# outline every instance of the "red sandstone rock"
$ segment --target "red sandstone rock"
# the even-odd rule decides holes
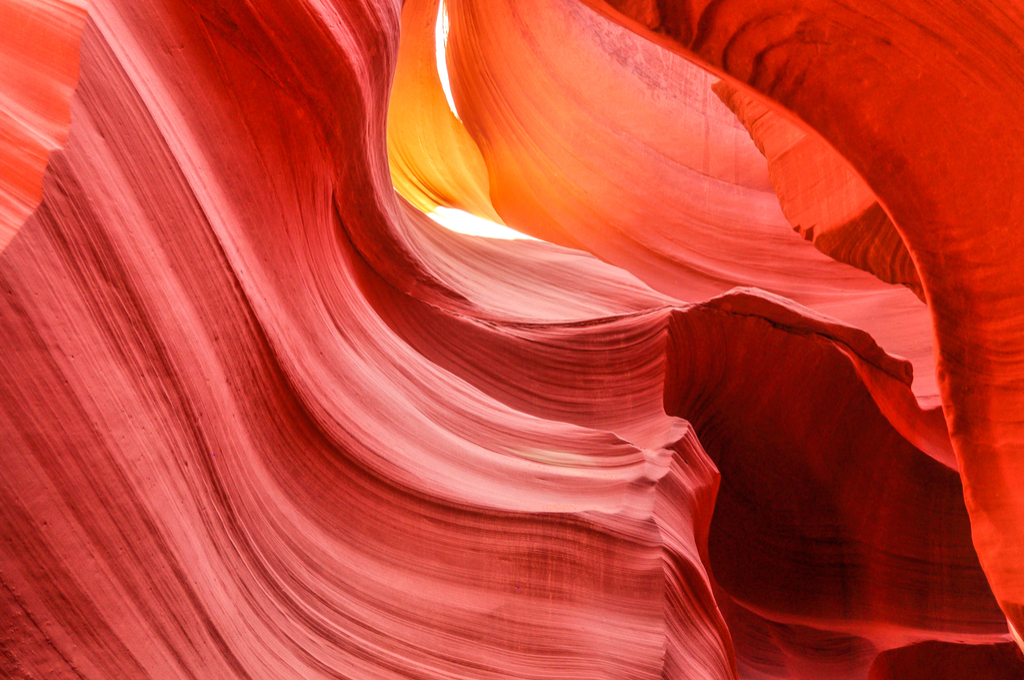
[[[0,186],[0,252],[6,246],[41,200],[43,177],[49,153],[64,144],[70,123],[70,106],[73,90],[78,78],[78,55],[79,41],[85,20],[85,8],[82,0],[4,0],[0,5],[0,25],[4,26],[0,39]]]
[[[915,368],[915,391],[930,408],[938,405],[927,310],[909,291],[883,284],[866,273],[836,263],[794,236],[773,192],[764,159],[740,123],[712,91],[715,76],[571,0],[500,1],[452,0],[447,4],[451,22],[449,57],[453,93],[462,122],[479,146],[489,172],[491,201],[504,222],[532,235],[589,252],[632,273],[652,287],[681,301],[698,301],[738,286],[756,286],[866,330],[891,352],[910,358]]]
[[[721,65],[725,36],[745,26],[730,48],[748,56],[776,24],[738,23],[750,3],[719,4],[700,20],[680,3],[616,2],[640,24],[598,3],[452,0],[451,65],[463,129],[441,114],[436,82],[404,81],[391,105],[460,144],[456,159],[420,167],[413,136],[403,138],[408,185],[429,185],[432,200],[488,213],[555,243],[497,242],[445,232],[393,191],[386,136],[390,76],[400,67],[399,21],[428,30],[433,4],[313,0],[99,0],[89,9],[66,147],[50,155],[41,203],[0,258],[0,621],[0,674],[6,677],[389,678],[894,678],[933,667],[1010,677],[1024,666],[1011,647],[1004,613],[1015,615],[1013,499],[987,478],[1013,467],[1012,444],[986,451],[1015,394],[975,411],[1001,378],[950,362],[951,350],[988,337],[981,279],[1009,286],[989,259],[967,272],[942,270],[1003,232],[960,241],[938,229],[939,249],[929,251],[922,221],[960,205],[931,185],[909,182],[939,156],[932,147],[907,155],[926,115],[890,138],[850,98],[865,84],[809,79],[804,90]],[[908,243],[936,324],[951,442],[929,386],[926,308],[910,292],[823,256],[790,232],[757,147],[710,89],[713,79],[675,52],[747,81],[811,125],[858,171]],[[864,35],[900,31],[905,19],[883,13]],[[950,326],[957,303],[972,313],[979,329]],[[469,158],[476,148],[486,167],[489,199]],[[809,114],[811,104],[832,108],[833,123]],[[877,163],[897,162],[883,187]]]
[[[1012,644],[973,646],[937,643],[922,643],[880,654],[872,665],[868,680],[888,680],[922,678],[944,678],[999,680],[1020,678],[1024,660],[1018,647]]]
[[[785,215],[796,231],[826,255],[874,274],[883,281],[902,284],[910,288],[923,300],[923,293],[915,267],[899,235],[872,192],[841,157],[820,140],[752,96],[720,80],[712,88],[744,124],[760,151],[766,156],[772,185]]]
[[[688,4],[676,22],[663,22],[649,37],[691,58],[789,112],[833,147],[867,183],[897,228],[915,262],[929,306],[937,344],[937,371],[946,417],[963,478],[974,544],[1002,609],[1017,629],[1024,627],[1024,563],[1018,558],[1024,541],[1024,496],[1017,481],[1024,475],[1020,430],[1024,412],[1024,318],[1018,313],[1024,300],[1024,283],[1010,263],[1024,245],[1024,230],[1019,229],[1024,173],[1019,88],[1005,86],[1024,78],[1021,47],[1024,43],[1024,18],[1012,3],[910,2],[897,7],[878,0],[854,8],[829,0],[730,2]],[[643,33],[646,13],[629,20],[600,0],[585,2]]]

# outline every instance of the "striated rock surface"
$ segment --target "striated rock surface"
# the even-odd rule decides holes
[[[575,0],[498,1],[449,0],[449,77],[462,123],[478,145],[489,170],[491,203],[505,222],[544,240],[585,250],[632,273],[656,290],[688,303],[724,293],[736,285],[762,288],[867,331],[891,352],[910,359],[915,368],[915,391],[930,408],[938,405],[927,308],[909,291],[883,284],[870,274],[839,264],[795,237],[774,193],[764,159],[742,125],[711,89],[716,77],[675,54],[614,23]]]
[[[1024,627],[1024,563],[1018,558],[1024,541],[1024,496],[1017,482],[1024,472],[1020,433],[1024,425],[1024,317],[1020,315],[1024,286],[1008,256],[1024,247],[1024,230],[1019,229],[1024,195],[1018,190],[1024,175],[1020,88],[1004,86],[1024,77],[1024,15],[1015,3],[934,1],[893,4],[876,0],[855,9],[831,0],[740,2],[688,3],[672,21],[663,20],[649,36],[670,49],[700,61],[730,82],[783,108],[822,137],[857,172],[885,208],[915,262],[931,314],[936,344],[939,388],[965,487],[965,500],[971,516],[973,542],[1001,607],[1017,631]],[[646,32],[646,13],[629,4],[620,7],[637,16],[622,15],[601,0],[585,2],[636,31]]]
[[[0,263],[0,678],[785,678],[1021,677],[1024,667],[1006,618],[1019,627],[1014,418],[1015,316],[1000,317],[1007,334],[994,343],[992,315],[1015,298],[992,239],[1013,239],[1005,229],[959,238],[956,197],[923,180],[940,147],[911,144],[935,118],[908,105],[905,126],[888,138],[863,82],[829,81],[803,51],[743,61],[787,31],[817,29],[748,3],[450,0],[447,63],[458,118],[449,110],[436,65],[437,2],[384,0],[94,0],[85,13],[31,14],[22,44],[55,32],[75,44],[60,65],[81,64],[65,143],[33,166],[43,190]],[[786,193],[803,171],[846,186],[893,217],[889,228],[855,233],[869,265],[812,249],[789,229]],[[777,159],[711,91],[718,78],[766,112],[817,131],[852,169],[837,180],[811,145],[811,171]],[[884,85],[911,72],[840,57],[898,46],[906,18],[879,11],[858,41],[827,24],[833,76],[857,68]],[[447,232],[423,213],[438,206],[467,209],[548,241],[499,241]],[[898,249],[892,227],[915,262],[927,305],[878,270]],[[812,191],[797,198],[846,237],[836,191]],[[935,96],[966,85],[961,72],[929,71]],[[996,181],[1013,179],[1020,158],[1006,145]],[[836,8],[824,0],[806,0],[827,21]],[[3,182],[29,176],[14,165],[0,167]],[[1005,208],[971,194],[980,215]],[[932,327],[940,356],[938,384],[931,363]],[[52,87],[44,77],[20,70],[32,87]],[[993,36],[982,16],[958,19]],[[956,192],[970,188],[963,174],[948,174]],[[1003,120],[999,107],[975,126]],[[1001,79],[1017,66],[996,61]]]
[[[84,0],[6,0],[0,4],[0,65],[0,208],[0,252],[7,245],[27,218],[41,201],[44,170],[50,153],[63,144],[68,134],[71,98],[78,78],[79,43],[86,16]]]
[[[754,142],[767,159],[771,181],[783,211],[795,231],[826,255],[874,274],[883,281],[905,285],[923,299],[923,293],[916,270],[900,236],[871,191],[842,158],[829,149],[827,145],[752,96],[720,80],[712,86],[713,91],[726,103],[748,130]]]

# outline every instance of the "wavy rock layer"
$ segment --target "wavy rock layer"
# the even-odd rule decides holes
[[[822,252],[837,260],[872,273],[883,281],[905,285],[923,300],[923,293],[915,267],[899,235],[872,192],[847,164],[824,143],[772,110],[766,104],[720,80],[711,88],[726,103],[748,130],[759,150],[766,156],[772,185],[780,201],[780,206],[793,228]]]
[[[78,78],[79,43],[86,16],[83,0],[5,0],[0,6],[0,23],[5,27],[0,40],[0,175],[0,252],[6,246],[41,200],[44,172],[50,152],[62,145],[69,133],[71,97]]]
[[[946,416],[964,481],[975,546],[1004,612],[1018,631],[1024,628],[1024,567],[1018,552],[1024,541],[1024,496],[1017,481],[1024,472],[1021,431],[1024,426],[1024,316],[1024,284],[1006,255],[1024,247],[1024,231],[1020,227],[1024,195],[1018,189],[1024,179],[1024,136],[1019,115],[1024,95],[1003,83],[1022,81],[1024,65],[1019,56],[1024,40],[1024,16],[1013,3],[987,2],[964,4],[950,0],[893,4],[877,0],[854,8],[833,0],[756,1],[692,2],[656,26],[651,38],[700,62],[791,112],[847,160],[884,206],[914,259],[933,320],[939,382]],[[622,15],[600,0],[586,2],[638,31],[648,32],[646,3],[619,7],[635,16]]]
[[[488,169],[491,201],[502,220],[520,230],[558,244],[580,248],[629,271],[655,289],[682,301],[698,301],[738,286],[756,286],[870,332],[886,348],[913,361],[916,392],[929,407],[938,405],[927,310],[910,292],[881,283],[869,274],[841,265],[794,238],[771,185],[765,162],[744,128],[710,88],[717,78],[699,67],[618,25],[574,0],[499,1],[455,0],[447,3],[451,25],[448,58],[453,94],[463,124],[478,145]]]
[[[502,222],[490,203],[487,171],[478,148],[449,107],[440,81],[436,59],[436,29],[439,6],[438,0],[408,0],[402,7],[402,36],[388,111],[388,156],[393,183],[398,191],[418,208],[428,213],[440,205],[461,209],[496,222]]]
[[[712,77],[585,5],[565,0],[450,4],[453,87],[464,128],[442,108],[422,32],[399,48],[400,27],[432,30],[433,3],[306,0],[100,0],[89,10],[67,145],[50,156],[41,203],[0,258],[0,433],[6,445],[0,482],[0,675],[27,678],[830,678],[901,677],[921,653],[999,678],[1020,671],[990,562],[979,560],[970,460],[920,385],[923,306],[909,292],[827,258],[787,232],[758,149],[710,89]],[[557,243],[495,242],[443,231],[418,210],[433,202],[493,214]],[[670,3],[620,6],[668,34],[683,15]],[[443,138],[456,145],[450,159],[423,164]],[[919,352],[908,361],[889,354],[889,340]],[[857,319],[885,330],[881,339],[855,327]],[[886,332],[881,311],[907,322]],[[392,182],[426,203],[400,199]]]

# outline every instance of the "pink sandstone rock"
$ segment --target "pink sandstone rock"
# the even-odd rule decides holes
[[[374,0],[94,0],[75,52],[80,69],[67,138],[48,156],[41,196],[0,258],[0,670],[2,678],[868,678],[937,677],[1018,678],[1024,668],[1006,619],[1020,627],[1020,517],[1015,470],[1017,335],[1013,183],[1020,166],[1013,91],[1018,16],[911,2],[900,15],[873,3],[859,16],[826,0],[801,0],[795,5],[576,0],[451,0],[448,64],[461,123],[441,114],[440,82],[422,62],[434,2]],[[837,155],[875,197],[912,257],[925,298],[817,251],[792,232],[765,159],[743,125],[710,89],[718,79]],[[418,210],[433,203],[492,215],[547,242],[497,241],[447,232]],[[930,363],[933,328],[939,358],[937,383]],[[436,132],[458,149],[438,160],[439,138]],[[3,182],[29,176],[3,167]]]

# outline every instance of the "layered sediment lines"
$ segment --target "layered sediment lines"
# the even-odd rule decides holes
[[[0,189],[0,253],[42,199],[43,178],[49,153],[64,144],[70,123],[70,107],[73,90],[78,78],[79,43],[86,16],[84,0],[5,0],[0,6],[0,21],[4,32],[0,42]]]
[[[430,61],[436,3],[304,0],[95,0],[74,53],[81,62],[66,144],[49,155],[40,201],[0,258],[0,621],[0,676],[17,678],[788,678],[1019,677],[1024,665],[1011,638],[1013,568],[991,542],[1005,537],[1012,497],[992,515],[981,446],[997,419],[963,428],[962,374],[939,373],[952,441],[928,373],[930,308],[943,357],[958,336],[943,325],[943,279],[907,237],[929,308],[906,289],[827,257],[794,234],[773,192],[768,165],[743,125],[710,89],[715,79],[672,50],[714,59],[673,33],[681,15],[664,4],[617,3],[641,25],[609,7],[561,0],[449,2],[451,79],[461,121],[449,113]],[[497,218],[549,242],[501,242],[447,232],[420,212],[440,204]],[[911,232],[860,158],[821,132],[864,180],[904,237]]]
[[[1024,172],[1020,88],[1005,86],[1023,80],[1024,17],[1013,3],[912,2],[895,6],[882,0],[853,7],[829,0],[692,3],[650,23],[649,3],[617,3],[617,9],[599,0],[586,0],[589,5],[673,50],[698,60],[733,83],[782,107],[839,153],[874,193],[899,232],[916,265],[933,322],[939,386],[952,440],[959,460],[976,549],[1001,606],[1016,629],[1024,628],[1024,567],[1018,552],[1024,541],[1024,497],[1017,483],[1024,465],[1020,442],[1024,418],[1024,317],[1020,316],[1024,285],[1006,256],[1024,247],[1020,187]]]

